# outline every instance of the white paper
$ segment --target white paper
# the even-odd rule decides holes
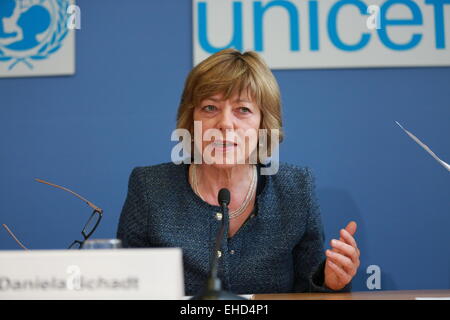
[[[450,300],[450,297],[417,297],[414,299],[419,300]]]
[[[71,250],[29,250],[12,251],[8,250],[0,251],[0,270],[1,280],[0,300],[39,300],[43,299],[72,300],[113,300],[134,299],[145,300],[154,299],[161,300],[183,298],[184,290],[182,252],[181,248],[140,248],[136,249]]]
[[[253,294],[245,294],[241,295],[237,295],[240,297],[244,298],[248,300],[253,300],[254,296]],[[193,296],[185,296],[184,295],[183,300],[188,300],[192,299]]]
[[[403,127],[399,122],[395,121],[400,128],[418,144],[433,157],[437,161],[445,168],[449,171],[450,171],[450,165],[439,158],[428,146],[423,143],[414,135]]]

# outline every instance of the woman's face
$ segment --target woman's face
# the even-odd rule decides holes
[[[231,96],[228,100],[223,100],[223,94],[216,94],[201,101],[199,106],[196,106],[194,110],[194,121],[201,121],[201,137],[197,137],[197,132],[194,132],[195,146],[197,150],[202,151],[202,163],[212,164],[219,167],[229,167],[237,164],[248,163],[257,163],[252,161],[249,162],[249,156],[256,150],[261,119],[261,112],[259,107],[250,96],[243,91],[240,95],[236,93]]]

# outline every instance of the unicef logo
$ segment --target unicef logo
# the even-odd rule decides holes
[[[48,59],[50,55],[58,51],[61,47],[69,31],[66,24],[67,18],[67,9],[70,4],[68,0],[0,0],[0,63],[9,63],[8,70],[12,70],[16,65],[23,63],[33,70],[33,63],[39,60]]]

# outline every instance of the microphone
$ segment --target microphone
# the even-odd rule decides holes
[[[224,221],[226,216],[228,216],[228,206],[230,202],[230,193],[228,189],[222,188],[218,194],[218,202],[221,207],[222,211],[222,219],[221,226],[216,236],[215,244],[215,248],[212,254],[211,259],[211,270],[209,275],[205,286],[200,293],[193,297],[192,300],[246,300],[246,299],[231,293],[223,290],[221,280],[217,277],[218,271],[218,258],[217,252],[220,250],[224,233],[225,227]]]

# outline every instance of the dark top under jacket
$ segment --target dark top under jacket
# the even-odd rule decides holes
[[[283,163],[280,163],[279,170],[275,175],[260,175],[260,168],[258,164],[258,183],[255,209],[249,218],[233,237],[229,238],[227,231],[224,236],[218,273],[225,290],[238,294],[303,292],[335,292],[323,286],[325,256],[324,251],[324,234],[318,205],[315,197],[314,180],[309,169]],[[220,212],[220,207],[208,204],[196,195],[189,184],[188,172],[189,164],[164,163],[152,166],[134,168],[130,176],[127,197],[121,213],[117,234],[117,238],[121,239],[124,247],[179,247],[183,249],[185,295],[196,295],[205,283],[210,267],[210,260],[217,232],[221,223],[216,217],[216,213]],[[228,231],[228,217],[225,217],[226,229]],[[350,284],[340,291],[349,291]]]

